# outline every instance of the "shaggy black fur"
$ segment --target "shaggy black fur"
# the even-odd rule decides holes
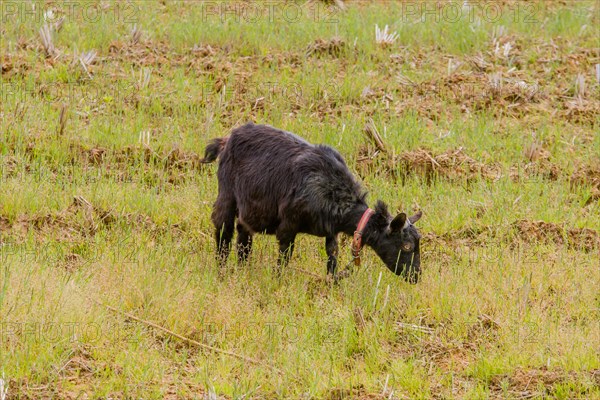
[[[204,162],[212,162],[219,156],[218,180],[219,190],[212,214],[212,220],[216,228],[216,238],[219,264],[225,264],[235,227],[238,233],[237,242],[238,261],[244,262],[250,253],[253,233],[275,234],[279,242],[280,255],[278,261],[279,269],[287,263],[293,251],[295,237],[299,232],[326,238],[327,272],[335,275],[338,249],[337,236],[340,231],[352,236],[361,217],[367,207],[366,194],[350,172],[340,154],[328,146],[311,144],[296,135],[268,126],[249,123],[233,130],[229,137],[214,139],[206,148]],[[384,202],[378,201],[363,234],[363,244],[373,248],[389,269],[412,283],[416,283],[420,275],[419,233],[413,224],[421,217],[420,213],[408,219],[404,212],[392,219]]]

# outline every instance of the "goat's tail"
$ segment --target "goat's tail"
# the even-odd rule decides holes
[[[203,163],[209,163],[215,161],[220,154],[223,150],[227,142],[228,137],[221,138],[215,138],[206,146],[204,158],[200,161]]]

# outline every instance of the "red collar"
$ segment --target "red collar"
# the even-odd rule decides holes
[[[354,233],[352,244],[352,254],[354,261],[355,265],[360,266],[360,251],[362,247],[362,238],[363,232],[370,218],[374,213],[373,209],[367,208],[363,214],[360,220]]]

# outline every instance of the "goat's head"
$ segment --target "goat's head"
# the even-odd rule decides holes
[[[406,213],[401,213],[392,219],[392,217],[389,213],[386,206],[383,202],[378,201],[375,209],[375,213],[372,218],[373,229],[369,245],[370,245],[390,270],[396,274],[403,277],[410,283],[417,283],[420,277],[420,252],[419,243],[421,236],[414,224],[420,219],[422,214],[420,211],[411,217],[407,217]]]

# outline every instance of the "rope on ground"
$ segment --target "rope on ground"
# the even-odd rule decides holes
[[[153,322],[141,319],[130,313],[122,311],[118,309],[88,296],[85,297],[97,304],[102,306],[115,313],[126,317],[153,328],[159,330],[183,341],[193,345],[210,351],[216,353],[218,353],[236,358],[253,364],[265,366],[275,371],[280,372],[280,370],[273,366],[264,362],[242,355],[205,344],[172,331]]]

